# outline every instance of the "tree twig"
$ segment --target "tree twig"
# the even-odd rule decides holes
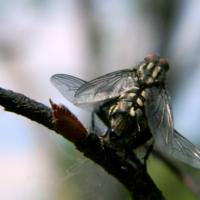
[[[50,108],[27,97],[22,94],[13,92],[13,91],[0,88],[0,105],[5,108],[3,109],[6,111],[15,113],[25,117],[38,123],[43,125],[49,129],[57,132],[57,131],[54,125],[52,124],[53,116]]]
[[[115,149],[107,142],[103,140],[93,133],[90,133],[89,135],[83,142],[76,144],[78,150],[84,153],[84,155],[100,165],[110,174],[114,176],[117,179],[130,191],[132,198],[137,200],[142,199],[148,199],[146,200],[155,199],[165,199],[162,194],[159,190],[146,172],[143,164],[137,158],[133,151],[125,162],[123,159],[124,155],[117,153]],[[8,90],[0,88],[0,105],[4,107],[5,111],[12,112],[21,115],[30,119],[43,125],[49,129],[58,132],[56,128],[52,122],[53,118],[52,113],[50,108],[27,97],[21,94]]]

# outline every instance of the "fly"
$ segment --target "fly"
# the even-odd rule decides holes
[[[154,55],[147,55],[135,68],[116,71],[102,76],[88,82],[72,76],[64,74],[57,74],[52,76],[50,80],[53,85],[61,92],[64,97],[76,106],[92,112],[93,118],[93,126],[96,131],[102,133],[113,145],[118,146],[132,150],[143,144],[153,137],[155,143],[155,147],[161,152],[172,156],[177,159],[194,167],[200,168],[200,152],[196,147],[174,129],[173,113],[172,108],[170,95],[166,88],[165,83],[166,75],[169,69],[169,63],[164,59]]]

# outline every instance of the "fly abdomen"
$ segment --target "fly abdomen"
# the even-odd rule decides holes
[[[144,130],[147,126],[147,122],[144,111],[144,98],[140,95],[137,94],[142,92],[140,92],[139,87],[136,94],[135,88],[134,90],[133,88],[134,92],[128,92],[121,95],[118,100],[116,104],[112,106],[109,110],[109,116],[111,129],[119,136],[126,133],[132,134],[136,134],[136,132],[140,132]]]

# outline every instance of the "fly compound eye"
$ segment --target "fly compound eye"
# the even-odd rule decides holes
[[[161,67],[167,71],[170,69],[169,63],[168,63],[166,59],[161,58],[159,64]]]
[[[144,60],[149,63],[154,61],[155,59],[155,55],[149,55],[145,57]]]

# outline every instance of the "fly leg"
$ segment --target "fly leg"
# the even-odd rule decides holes
[[[92,130],[97,133],[97,135],[101,136],[102,137],[106,136],[108,131],[108,125],[103,122],[102,120],[102,116],[98,115],[100,114],[96,112],[92,112]]]
[[[130,155],[134,148],[133,146],[128,146],[130,147],[126,148],[123,161],[125,162],[126,160]]]
[[[153,149],[154,145],[154,141],[153,139],[153,143],[149,146],[147,151],[143,159],[144,159],[144,166],[146,172],[147,170],[147,163],[146,165],[147,160],[149,157],[149,156]]]

